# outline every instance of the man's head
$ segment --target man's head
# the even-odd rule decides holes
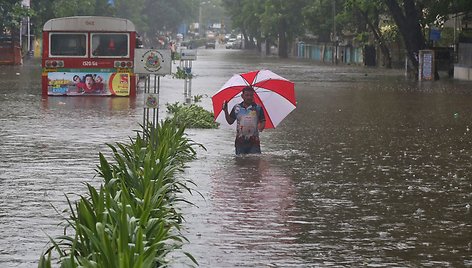
[[[254,89],[252,87],[248,86],[242,90],[242,95],[241,95],[243,100],[245,104],[249,105],[253,103],[254,101]]]
[[[85,84],[88,89],[91,89],[94,83],[94,79],[92,75],[93,74],[86,74],[84,78],[84,80]]]

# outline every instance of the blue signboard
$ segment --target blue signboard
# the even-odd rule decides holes
[[[439,41],[441,37],[441,31],[439,29],[435,29],[434,28],[430,29],[430,38],[428,38],[432,41]]]

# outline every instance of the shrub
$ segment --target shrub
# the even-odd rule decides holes
[[[218,128],[219,124],[214,121],[214,117],[212,113],[206,110],[202,107],[196,104],[186,105],[181,104],[178,102],[171,104],[166,104],[167,111],[176,123],[183,125],[188,128]]]

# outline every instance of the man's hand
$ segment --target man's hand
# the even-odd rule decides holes
[[[235,120],[236,119],[231,117],[228,111],[228,101],[225,100],[223,103],[223,105],[222,110],[223,110],[225,114],[225,118],[228,123],[229,125],[230,123],[230,125],[234,123]]]
[[[222,108],[226,115],[228,112],[228,102],[225,100],[223,103],[223,107]]]
[[[260,121],[258,124],[258,128],[259,132],[262,132],[263,131],[265,127],[265,123],[267,122],[263,121]]]

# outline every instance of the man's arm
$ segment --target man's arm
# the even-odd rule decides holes
[[[262,132],[264,130],[266,121],[264,120],[265,121],[260,121],[258,124],[258,128],[259,132]]]
[[[259,132],[262,132],[264,130],[266,121],[263,108],[259,106],[258,121],[258,128]]]
[[[231,117],[229,113],[228,112],[228,102],[226,101],[224,101],[223,108],[223,110],[225,114],[225,118],[228,123],[228,124],[232,125],[234,123],[235,119],[236,118]]]

